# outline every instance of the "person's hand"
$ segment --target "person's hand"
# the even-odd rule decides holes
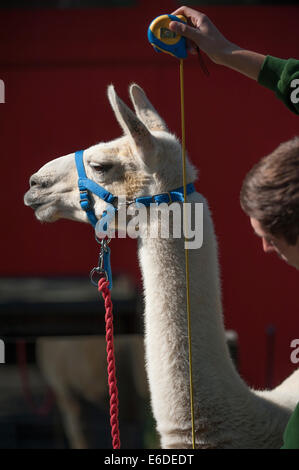
[[[188,22],[188,24],[177,22],[170,22],[169,29],[187,38],[187,48],[192,53],[196,53],[197,47],[208,55],[212,61],[218,64],[226,66],[243,74],[252,79],[257,80],[263,63],[266,57],[265,55],[252,51],[243,49],[226,39],[206,15],[190,8],[183,6],[171,14],[176,15],[184,15]]]
[[[239,49],[238,47],[226,39],[206,15],[200,12],[185,6],[184,5],[171,14],[176,15],[184,15],[189,23],[185,24],[177,22],[170,22],[169,29],[187,38],[187,47],[191,54],[196,54],[196,45],[209,56],[212,61],[218,64],[224,64],[226,55],[235,49]]]

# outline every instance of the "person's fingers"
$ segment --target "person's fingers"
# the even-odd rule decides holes
[[[170,14],[175,15],[183,14],[186,18],[190,18],[196,16],[199,18],[204,15],[202,13],[198,11],[185,6],[182,6],[172,13]]]
[[[172,31],[177,33],[197,43],[200,35],[199,30],[185,24],[186,23],[181,23],[173,21],[169,23],[169,29]]]

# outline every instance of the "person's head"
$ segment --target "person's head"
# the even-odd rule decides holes
[[[269,155],[261,159],[249,172],[246,176],[243,183],[240,196],[241,207],[250,218],[251,224],[256,234],[262,238],[264,252],[276,252],[280,257],[291,265],[299,269],[299,136],[282,144]]]

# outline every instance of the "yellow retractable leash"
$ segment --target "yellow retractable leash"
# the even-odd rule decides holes
[[[185,130],[184,94],[184,78],[183,61],[187,56],[186,42],[185,38],[177,34],[169,29],[170,21],[187,22],[186,18],[182,15],[177,16],[165,14],[158,17],[151,22],[148,31],[148,37],[149,41],[157,52],[164,52],[180,59],[180,89],[181,111],[182,166],[183,170],[184,201],[186,201],[186,153]],[[185,259],[186,281],[187,320],[188,326],[189,367],[190,395],[191,416],[192,430],[192,446],[195,450],[195,435],[194,412],[193,387],[192,358],[191,329],[190,298],[189,263],[189,253],[186,247],[186,235],[184,235],[185,241]],[[188,233],[187,230],[186,210],[183,210],[184,216],[184,234]]]

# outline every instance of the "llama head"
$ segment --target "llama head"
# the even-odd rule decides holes
[[[112,85],[108,87],[108,96],[111,106],[124,133],[122,137],[107,143],[99,143],[89,148],[84,151],[84,164],[87,177],[102,186],[115,196],[122,196],[129,200],[146,195],[151,195],[168,191],[182,185],[181,147],[176,137],[169,133],[165,124],[146,96],[143,90],[137,85],[130,85],[130,96],[135,109],[135,113],[118,97]],[[87,222],[87,216],[79,205],[78,177],[75,162],[74,152],[65,156],[54,159],[45,165],[30,178],[30,190],[25,194],[24,203],[35,210],[35,215],[39,221],[52,222],[60,218],[66,218],[78,221]],[[100,218],[107,204],[96,196],[91,195],[93,205],[96,217]],[[192,165],[187,161],[187,182],[194,181],[196,173]]]

